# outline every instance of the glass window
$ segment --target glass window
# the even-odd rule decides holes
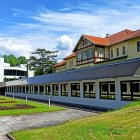
[[[133,101],[139,100],[140,102],[140,81],[123,81],[125,82],[121,82],[121,92],[122,100],[135,100]]]
[[[38,85],[35,85],[34,88],[34,94],[38,94]]]
[[[111,50],[110,53],[110,58],[113,58],[113,50]]]
[[[115,99],[115,82],[101,82],[100,85],[100,98],[103,99]]]
[[[137,43],[137,52],[140,52],[140,41],[138,42]]]
[[[47,85],[45,86],[46,90],[46,93],[44,94],[49,95],[51,94],[51,85]]]
[[[119,54],[119,48],[117,48],[116,51],[116,55],[118,58]]]
[[[89,49],[88,52],[88,58],[93,58],[93,49]]]
[[[71,86],[71,96],[74,97],[80,97],[80,83],[72,83]]]
[[[59,94],[59,88],[58,84],[53,84],[53,93],[51,93],[55,96],[58,96]]]
[[[40,94],[44,94],[44,85],[41,85],[39,86],[40,90]]]
[[[87,98],[95,98],[96,97],[95,92],[95,83],[84,83],[84,97]]]
[[[61,84],[61,95],[64,96],[68,96],[68,84]]]
[[[125,55],[126,53],[125,45],[124,47],[123,45],[122,51],[122,55]]]

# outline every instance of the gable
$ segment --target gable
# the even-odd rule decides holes
[[[87,47],[93,45],[93,43],[82,35],[79,40],[74,49],[73,52],[77,52],[76,51]]]

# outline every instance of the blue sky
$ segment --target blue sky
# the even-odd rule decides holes
[[[60,60],[67,55],[70,54],[79,38],[82,34],[88,34],[102,37],[107,33],[112,34],[120,31],[127,28],[129,29],[136,30],[140,28],[140,15],[139,17],[140,9],[140,0],[133,0],[133,2],[130,0],[117,0],[117,2],[113,0],[58,0],[60,1],[52,0],[1,0],[0,3],[0,55],[9,54],[14,54],[17,56],[24,55],[28,57],[31,51],[35,50],[37,48],[45,48],[49,50],[59,50],[58,60]]]

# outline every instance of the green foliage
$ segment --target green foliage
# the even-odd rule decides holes
[[[10,65],[14,67],[15,66],[22,64],[26,64],[27,62],[27,60],[24,56],[16,57],[15,56],[11,54],[12,55],[6,55],[2,56],[4,57],[4,62],[6,63],[10,63]]]
[[[30,67],[28,68],[35,71],[35,75],[38,76],[36,75],[41,75],[50,73],[54,72],[54,67],[52,67],[56,64],[56,60],[57,54],[56,56],[57,51],[50,51],[43,49],[39,49],[39,48],[33,52],[31,53],[34,55],[30,56],[28,67]]]

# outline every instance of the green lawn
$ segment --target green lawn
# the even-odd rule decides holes
[[[68,122],[64,124],[56,126],[54,126],[46,128],[27,130],[23,131],[18,131],[11,134],[17,139],[15,140],[139,140],[140,138],[140,102],[133,102],[135,103],[131,103],[123,108],[118,110],[98,115],[99,116],[90,117]]]
[[[47,112],[56,111],[63,110],[63,108],[61,107],[51,106],[51,108],[49,108],[47,104],[37,103],[39,102],[28,101],[26,104],[25,100],[18,99],[14,99],[7,97],[6,98],[2,96],[0,96],[0,116],[18,115],[25,114],[32,114],[36,113]],[[19,109],[19,106],[26,106],[31,108],[27,108]],[[8,108],[14,108],[12,109],[6,109]],[[16,107],[18,108],[15,108]]]

